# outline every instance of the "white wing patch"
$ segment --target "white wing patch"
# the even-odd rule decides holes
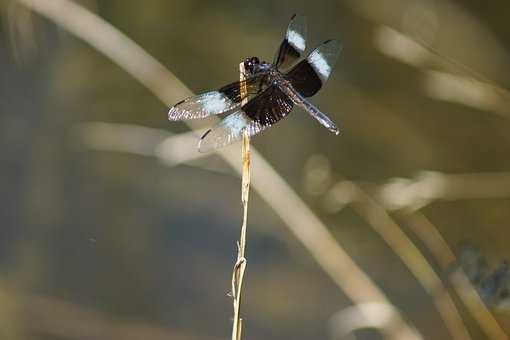
[[[208,114],[212,114],[218,112],[222,112],[227,109],[229,105],[228,104],[229,99],[226,96],[219,92],[213,92],[206,94],[204,97],[204,109]]]
[[[327,80],[330,74],[332,69],[327,60],[320,52],[316,50],[311,53],[307,59],[312,66],[319,75],[323,81]]]
[[[293,30],[289,30],[287,33],[287,39],[291,45],[292,45],[296,48],[302,53],[305,49],[306,43],[305,45],[305,40],[300,33],[297,32]]]
[[[214,127],[206,132],[202,137],[199,143],[199,152],[207,152],[217,148],[225,146],[241,139],[245,128],[249,135],[252,136],[264,130],[267,126],[262,125],[259,123],[250,119],[244,112],[240,110],[229,115]]]
[[[223,93],[216,91],[213,91],[188,98],[172,107],[169,111],[168,116],[169,120],[173,121],[191,119],[204,118],[211,115],[220,114],[233,109],[240,105],[232,101],[225,95]]]
[[[242,131],[251,121],[243,112],[239,112],[235,114],[233,114],[224,119],[224,124],[231,132],[231,133],[236,135],[241,133]]]

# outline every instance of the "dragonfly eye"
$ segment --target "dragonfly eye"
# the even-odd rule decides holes
[[[251,60],[250,58],[246,58],[244,62],[244,66],[245,70],[249,72],[250,71],[252,67]]]
[[[244,67],[247,72],[252,73],[254,72],[255,66],[259,64],[259,62],[258,58],[254,57],[250,58],[246,58],[244,62]]]

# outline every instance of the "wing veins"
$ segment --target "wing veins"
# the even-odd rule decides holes
[[[242,132],[246,129],[251,136],[255,135],[273,125],[285,117],[293,109],[293,103],[277,86],[273,85],[263,91],[244,105],[237,111],[233,112],[214,127],[206,132],[202,137],[199,144],[199,151],[204,152],[227,145],[242,138]]]

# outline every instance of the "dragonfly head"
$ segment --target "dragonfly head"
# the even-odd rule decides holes
[[[259,68],[260,62],[260,60],[256,57],[252,57],[250,58],[246,58],[244,62],[244,66],[245,70],[248,74],[253,74],[257,72]]]

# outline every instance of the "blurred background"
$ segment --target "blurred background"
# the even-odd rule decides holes
[[[239,175],[217,154],[197,155],[196,138],[181,134],[190,130],[183,124],[167,122],[167,108],[184,97],[180,81],[195,93],[217,88],[238,78],[238,63],[250,55],[271,61],[293,13],[307,15],[309,49],[327,38],[339,39],[345,47],[329,82],[313,101],[341,127],[341,136],[334,136],[300,110],[253,140],[253,145],[274,168],[274,172],[253,174],[267,177],[250,197],[247,260],[243,305],[244,339],[397,339],[393,333],[378,330],[386,324],[384,308],[377,313],[380,323],[365,325],[356,308],[352,292],[365,297],[362,286],[345,293],[314,259],[318,258],[296,238],[282,214],[298,211],[286,195],[272,196],[279,208],[259,194],[276,178],[283,178],[333,235],[337,243],[359,267],[351,276],[364,272],[373,286],[379,288],[402,319],[424,339],[505,339],[510,330],[508,270],[504,261],[510,257],[510,96],[510,54],[509,1],[358,0],[312,1],[87,0],[74,2],[83,13],[95,14],[129,37],[176,76],[143,86],[127,69],[144,71],[144,60],[89,21],[81,22],[75,7],[62,0],[0,1],[0,186],[5,194],[0,207],[0,340],[226,339],[230,336],[232,312],[231,277],[242,215]],[[112,44],[92,47],[64,26],[70,25],[92,38],[112,39]],[[452,279],[460,264],[456,257],[463,259],[468,282]],[[123,56],[124,66],[103,55],[110,45],[110,54]],[[240,159],[240,144],[229,148]],[[161,101],[152,93],[160,91],[166,100]],[[310,225],[310,238],[320,225]],[[349,277],[349,268],[337,267]]]

